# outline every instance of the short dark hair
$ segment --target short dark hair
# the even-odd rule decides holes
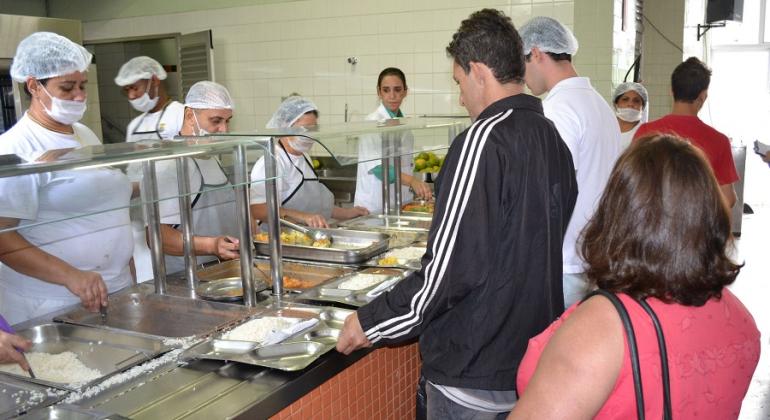
[[[572,62],[572,55],[567,53],[560,53],[544,52],[549,56],[550,56],[553,61],[565,61]],[[529,62],[531,58],[531,51],[530,53],[525,55],[525,62]]]
[[[464,19],[446,49],[447,53],[467,74],[470,70],[470,62],[482,63],[491,69],[496,79],[501,83],[524,83],[525,68],[522,41],[510,18],[500,11],[493,9],[483,9],[471,14],[468,19]]]
[[[712,71],[701,61],[695,57],[690,57],[675,68],[671,76],[671,87],[675,101],[691,103],[695,101],[701,93],[709,88]]]
[[[408,89],[405,75],[402,70],[394,67],[388,67],[381,71],[378,77],[377,86],[379,92],[383,78],[387,76],[395,76],[401,79],[405,89]]]
[[[624,293],[637,298],[652,297],[689,306],[700,306],[713,297],[720,298],[723,287],[734,281],[741,267],[730,260],[726,252],[732,245],[730,214],[710,166],[702,152],[683,139],[667,135],[658,135],[637,140],[617,161],[596,211],[582,233],[582,254],[587,264],[586,275],[592,284],[615,293]]]

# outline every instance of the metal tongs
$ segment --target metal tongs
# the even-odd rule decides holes
[[[4,318],[0,314],[0,330],[4,331],[10,334],[16,334],[14,330]],[[28,372],[32,379],[36,379],[36,376],[34,374],[30,365]],[[26,360],[23,350],[16,348],[19,353],[21,353],[22,357]],[[27,363],[29,365],[28,360]]]
[[[315,241],[328,241],[331,243],[332,239],[330,235],[323,231],[309,228],[290,222],[284,219],[280,219],[280,223],[292,229],[304,234],[308,236]]]

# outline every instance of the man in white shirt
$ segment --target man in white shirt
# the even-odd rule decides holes
[[[572,154],[578,186],[578,198],[563,242],[563,262],[565,307],[569,307],[583,297],[587,288],[583,273],[584,265],[579,253],[579,234],[593,214],[597,203],[602,194],[613,166],[621,152],[619,128],[613,111],[604,99],[592,86],[588,77],[579,77],[571,61],[578,48],[578,43],[571,31],[559,22],[549,17],[535,17],[523,25],[519,31],[522,37],[526,64],[525,82],[534,95],[539,96],[548,92],[543,102],[545,116],[552,120]]]

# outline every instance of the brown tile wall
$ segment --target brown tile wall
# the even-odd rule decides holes
[[[417,343],[396,348],[381,348],[371,353],[275,415],[273,419],[413,419],[415,414],[415,396],[420,367],[420,361]]]

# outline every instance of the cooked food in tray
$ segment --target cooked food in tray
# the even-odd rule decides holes
[[[355,291],[369,288],[387,279],[392,278],[392,276],[381,274],[376,274],[358,273],[353,275],[346,280],[340,283],[337,287],[339,289],[350,290]]]
[[[331,242],[327,239],[315,241],[309,236],[300,232],[294,231],[282,231],[280,235],[281,243],[287,245],[291,245],[306,246],[320,248],[328,248],[331,246]],[[254,236],[254,240],[258,242],[268,242],[268,232],[262,232],[264,233],[259,233]]]
[[[378,264],[382,266],[403,265],[416,261],[419,262],[426,251],[426,247],[414,246],[410,246],[406,247],[394,249],[382,255],[378,261]]]
[[[435,202],[433,201],[428,201],[420,200],[404,204],[402,207],[402,211],[408,212],[427,213],[431,214],[434,212]]]
[[[275,344],[290,336],[313,326],[318,323],[318,319],[314,318],[307,319],[286,317],[268,316],[250,320],[223,334],[221,339],[226,340],[246,341],[259,343],[261,345]]]
[[[51,382],[66,384],[72,384],[88,382],[103,376],[103,373],[96,369],[89,368],[80,360],[76,354],[70,351],[66,351],[56,354],[40,352],[27,352],[25,355],[32,369],[38,379]],[[21,376],[29,376],[27,372],[22,370],[19,365],[15,364],[0,364],[0,371],[6,372]]]

